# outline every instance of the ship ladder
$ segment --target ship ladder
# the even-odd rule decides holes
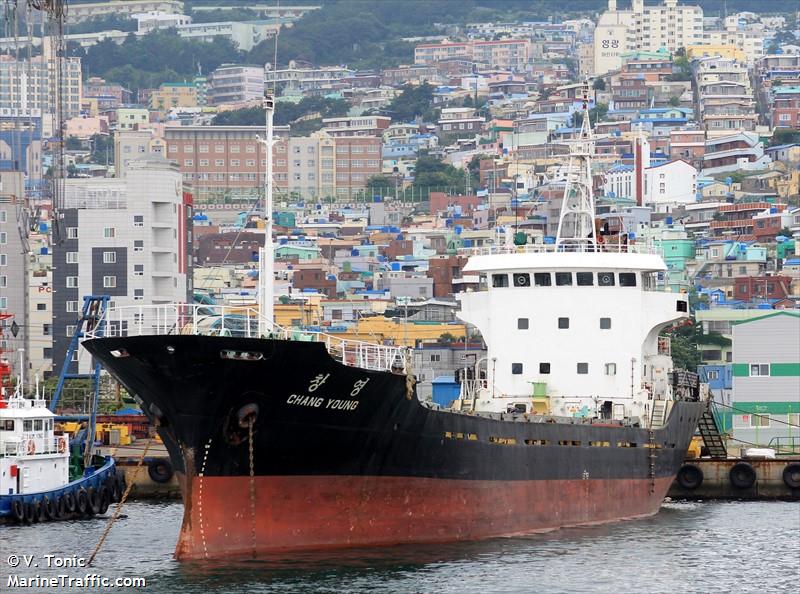
[[[655,445],[654,432],[651,427],[648,431],[648,451],[649,473],[650,485],[649,489],[651,494],[655,494],[655,478],[656,476],[655,472],[656,450]]]
[[[655,428],[662,427],[666,421],[667,411],[667,406],[668,402],[665,400],[654,400],[653,403],[650,427]]]
[[[713,409],[713,401],[709,399],[707,407],[698,422],[698,428],[701,436],[710,456],[714,458],[727,458],[727,449],[723,438],[720,432]]]

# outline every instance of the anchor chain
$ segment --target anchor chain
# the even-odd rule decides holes
[[[252,555],[254,559],[256,556],[256,542],[255,503],[254,461],[253,428],[254,420],[251,416],[248,423],[248,438],[249,460],[249,492],[250,502]]]

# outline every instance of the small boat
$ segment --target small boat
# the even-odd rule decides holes
[[[125,488],[124,475],[117,472],[114,458],[91,455],[88,464],[84,464],[79,443],[70,444],[69,435],[56,429],[56,415],[47,408],[45,400],[37,398],[24,398],[19,390],[10,398],[5,397],[6,388],[0,385],[0,522],[32,523],[92,516],[105,513],[110,503],[119,501]]]

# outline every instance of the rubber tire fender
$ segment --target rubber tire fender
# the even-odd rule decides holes
[[[55,500],[49,497],[45,496],[41,502],[46,518],[49,520],[57,519],[57,514],[58,512]]]
[[[120,489],[120,480],[115,476],[111,476],[107,482],[107,487],[109,491],[110,499],[111,503],[119,503],[121,500],[122,492]]]
[[[782,475],[783,480],[787,487],[794,489],[800,488],[800,463],[795,462],[787,464],[784,469]]]
[[[14,518],[17,523],[22,523],[25,519],[25,506],[23,500],[18,498],[12,499],[11,507],[11,511]]]
[[[34,503],[36,511],[36,521],[41,523],[47,521],[48,517],[47,519],[45,508],[44,500],[38,500]]]
[[[85,488],[80,488],[77,493],[76,498],[76,508],[77,512],[81,515],[86,515],[89,509],[89,501],[87,492]]]
[[[729,479],[732,485],[739,489],[746,489],[750,488],[756,483],[757,475],[755,470],[752,465],[746,462],[738,462],[732,466],[729,472]]]
[[[148,474],[153,481],[157,483],[164,484],[170,481],[174,474],[172,466],[168,460],[163,458],[157,458],[152,460],[148,464]]]
[[[676,480],[680,487],[686,490],[694,490],[701,486],[704,479],[704,475],[701,469],[695,465],[691,464],[686,464],[681,467],[676,476]]]
[[[99,505],[98,514],[102,515],[106,513],[110,504],[111,500],[111,496],[110,491],[107,486],[104,485],[99,488]]]
[[[29,501],[24,503],[24,513],[25,517],[24,518],[26,523],[31,524],[36,521],[36,512],[33,501]]]
[[[100,505],[100,495],[97,489],[93,487],[89,487],[87,491],[88,502],[88,506],[87,513],[92,516],[99,513]]]
[[[71,514],[75,513],[77,507],[77,503],[75,493],[72,491],[67,491],[63,497],[65,506],[67,513]]]
[[[56,505],[56,519],[64,519],[67,515],[66,505],[65,500],[65,496],[63,495],[57,497],[55,505]]]

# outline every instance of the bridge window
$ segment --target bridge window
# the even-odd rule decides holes
[[[577,363],[577,373],[580,374],[588,374],[588,363],[584,362],[580,362],[582,363]]]
[[[611,327],[611,318],[604,317],[600,317],[600,329],[610,329]]]
[[[636,273],[619,273],[619,285],[625,287],[636,287]]]
[[[591,286],[594,284],[593,277],[593,272],[577,272],[575,276],[576,276],[576,284],[579,286]]]
[[[572,273],[568,272],[556,272],[555,274],[556,286],[572,286]]]
[[[559,317],[558,320],[558,328],[561,329],[569,329],[569,318],[567,317]]]
[[[551,274],[549,273],[534,273],[534,278],[535,286],[551,286],[552,282],[551,278]]]
[[[23,423],[23,431],[28,432],[32,431],[33,429],[33,421],[31,420],[24,420]]]
[[[33,427],[34,431],[42,431],[43,429],[43,420],[41,419],[35,419],[34,422]]]
[[[529,329],[529,319],[527,318],[518,318],[518,323],[517,327],[521,330],[525,330]]]
[[[495,288],[504,288],[509,286],[508,278],[508,274],[492,274],[492,286]]]
[[[513,283],[515,287],[530,287],[530,275],[527,273],[515,273],[511,276],[513,276]]]
[[[0,431],[14,431],[14,420],[12,419],[7,419],[3,421],[1,419],[0,422]]]
[[[512,363],[512,374],[517,375],[521,375],[523,372],[523,364],[521,363]]]
[[[615,284],[614,274],[610,272],[602,272],[598,274],[598,286],[614,286]]]

